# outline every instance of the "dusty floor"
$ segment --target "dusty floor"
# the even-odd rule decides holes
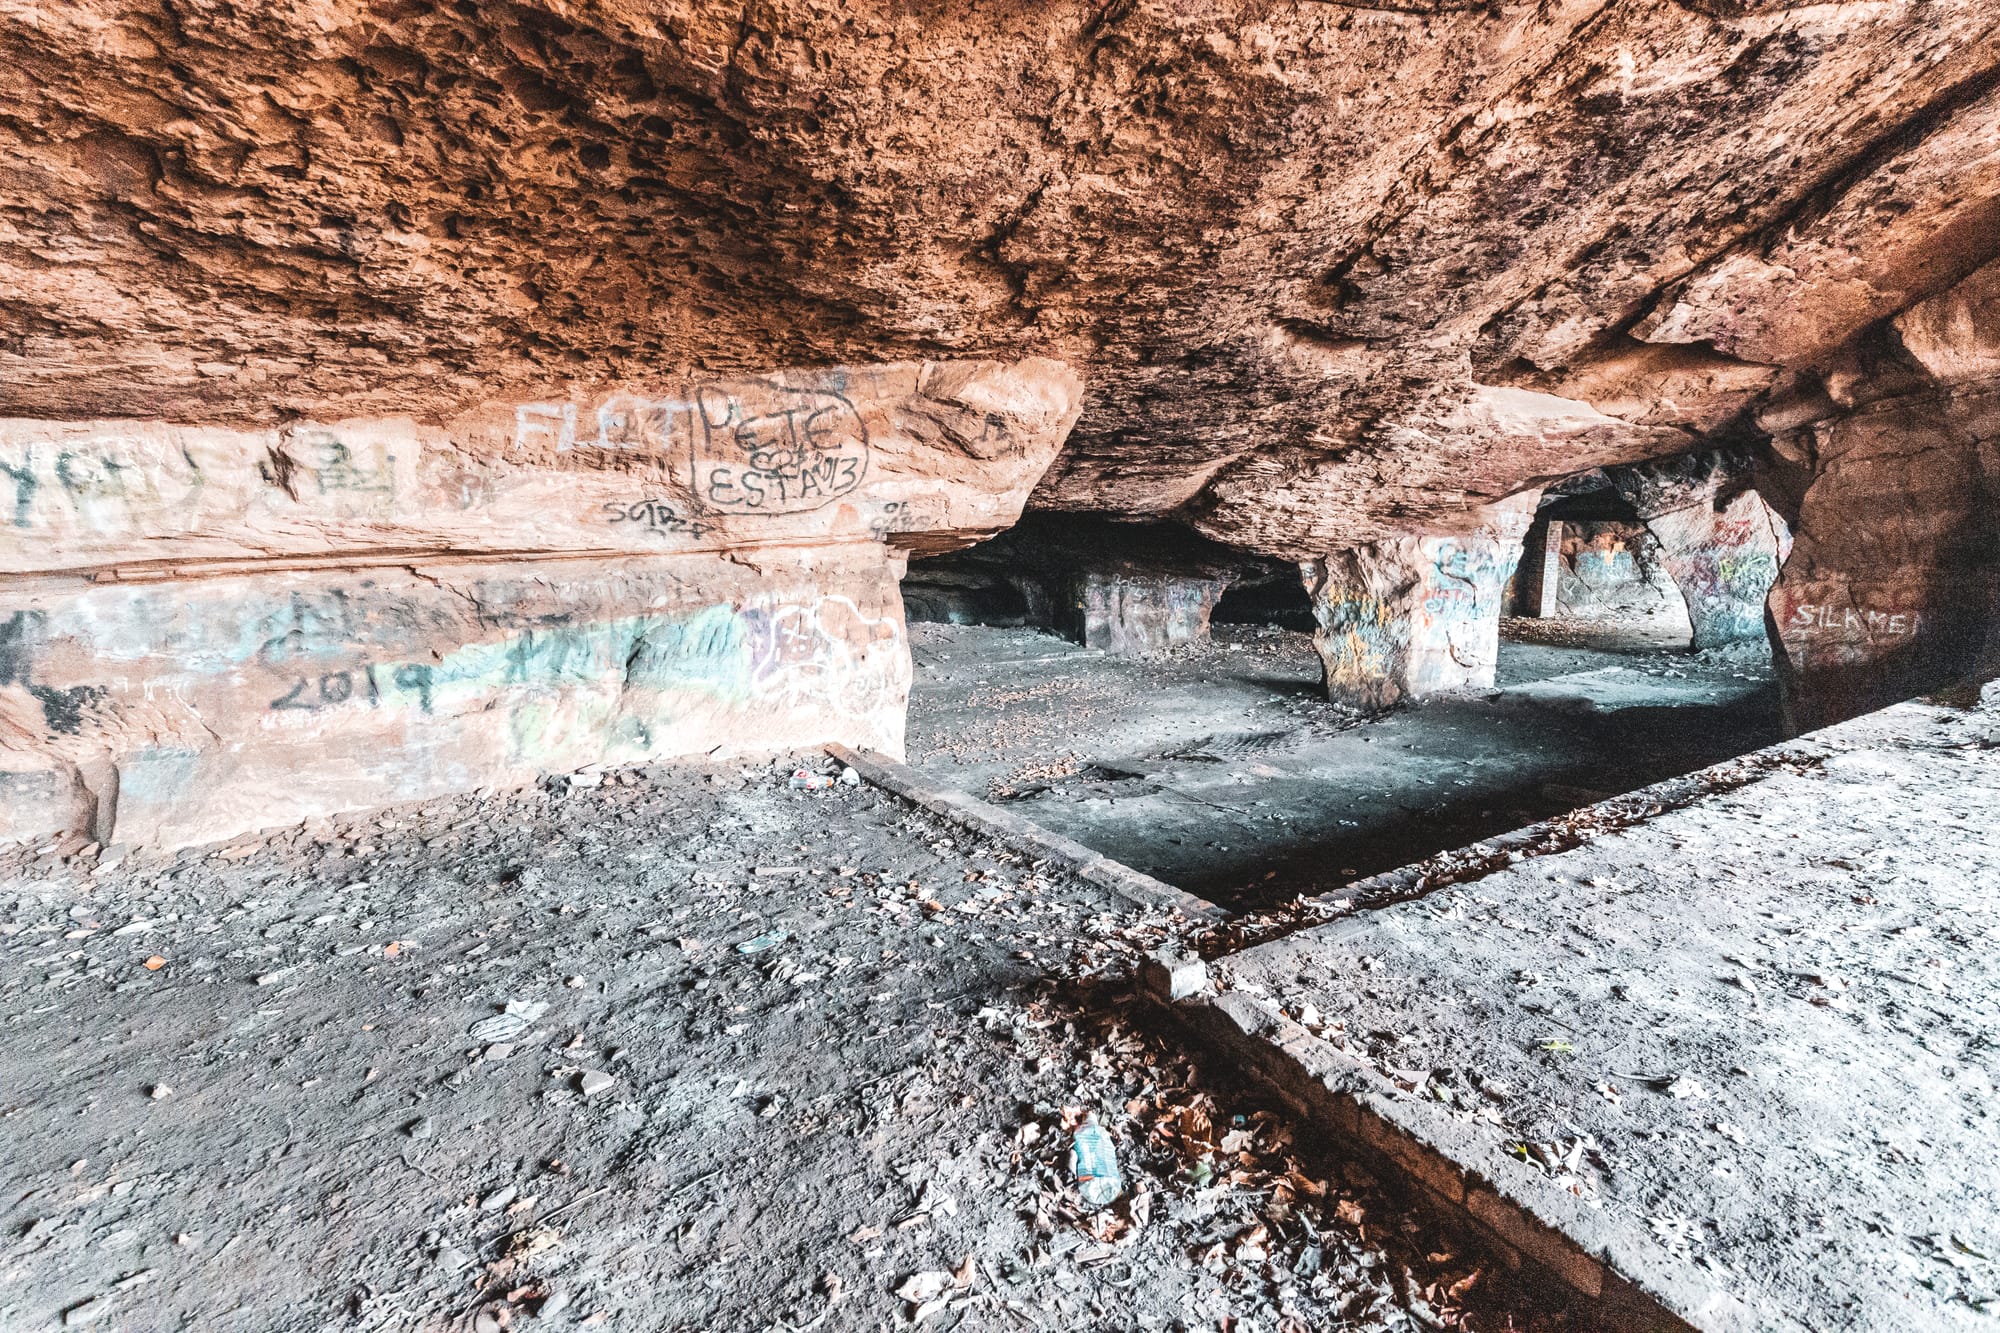
[[[1298,1143],[1257,1098],[1202,1074],[1123,1005],[1125,963],[1166,926],[865,787],[796,793],[783,766],[615,774],[598,787],[441,801],[228,846],[101,867],[43,859],[0,867],[5,1016],[0,1051],[0,1327],[156,1330],[451,1330],[582,1326],[653,1330],[938,1328],[1259,1330],[1562,1327],[1450,1238]],[[1068,1124],[1088,1108],[1114,1131],[1129,1179],[1120,1205],[1085,1215],[1064,1166]]]
[[[1497,689],[1368,718],[1326,701],[1309,635],[1267,627],[1217,625],[1211,643],[1148,659],[1111,659],[1035,630],[927,624],[911,626],[917,668],[909,721],[909,763],[934,782],[1005,802],[1039,823],[1181,888],[1233,908],[1256,907],[1316,892],[1752,749],[1778,738],[1778,721],[1767,648],[1761,643],[1691,655],[1653,627],[1593,627],[1555,622],[1507,622],[1515,638],[1503,643]]]
[[[1217,965],[1220,984],[1279,1007],[1322,1041],[1408,1130],[1563,1225],[1581,1244],[1721,1327],[1829,1330],[1990,1330],[2000,1313],[2000,1131],[1994,1103],[2000,1076],[2000,933],[1993,912],[2000,876],[2000,695],[1982,711],[1909,703],[1805,739],[1807,760],[1567,850],[1254,949]]]

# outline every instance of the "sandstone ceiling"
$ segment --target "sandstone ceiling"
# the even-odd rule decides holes
[[[1589,467],[1684,449],[1850,341],[2000,254],[2000,9],[1989,0],[1543,0],[1043,2],[769,0],[728,6],[616,0],[511,4],[416,0],[0,0],[0,415],[141,418],[234,425],[397,413],[432,421],[495,397],[716,371],[1035,355],[1065,360],[1086,383],[1084,414],[1035,496],[1038,506],[1181,517],[1218,539],[1283,556],[1337,548]]]

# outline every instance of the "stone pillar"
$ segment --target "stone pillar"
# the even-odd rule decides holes
[[[1224,579],[1130,569],[1093,569],[1077,573],[1070,578],[1069,633],[1087,647],[1122,656],[1144,655],[1208,639],[1210,616],[1228,581]]]
[[[1518,614],[1531,618],[1549,618],[1559,615],[1561,576],[1564,567],[1561,553],[1564,536],[1564,524],[1559,520],[1552,520],[1531,527],[1516,579]]]
[[[1765,637],[1764,604],[1792,542],[1789,528],[1752,487],[1753,459],[1739,451],[1719,451],[1608,470],[1607,475],[1660,544],[1662,561],[1685,601],[1692,627],[1692,647],[1697,650]]]
[[[1330,699],[1371,710],[1454,690],[1490,687],[1494,682],[1504,587],[1516,564],[1540,494],[1534,492],[1484,510],[1466,532],[1455,535],[1398,537],[1304,563],[1301,568],[1318,624],[1315,636]]]

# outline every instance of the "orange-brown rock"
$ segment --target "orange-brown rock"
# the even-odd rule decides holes
[[[624,387],[592,397],[481,405],[435,427],[400,418],[234,429],[129,421],[0,423],[0,781],[0,840],[60,836],[184,843],[335,811],[502,783],[604,762],[793,749],[833,741],[900,753],[910,666],[897,580],[908,552],[962,543],[1011,525],[1075,415],[1078,385],[1060,364],[932,363]]]
[[[1914,306],[1878,336],[1856,345],[1826,383],[1831,392],[1792,407],[1808,420],[1774,436],[1774,450],[1811,478],[1798,503],[1797,542],[1769,601],[1771,625],[1792,720],[1800,727],[1820,725],[1894,700],[1977,667],[2000,644],[2000,302],[1996,302],[1996,266],[1989,265],[1950,290]]]
[[[1090,387],[1078,431],[1037,494],[1043,506],[1189,516],[1209,535],[1293,559],[1372,540],[1587,466],[1676,451],[1759,387],[1759,367],[1815,365],[1863,326],[1948,287],[1996,251],[1995,105],[2000,16],[1986,0],[1854,5],[1675,3],[1671,0],[1100,3],[1017,6],[638,3],[480,5],[350,0],[86,0],[0,7],[0,414],[244,426],[397,414],[440,424],[485,401],[587,400],[619,384],[794,366],[1045,355],[1071,364]],[[1697,412],[1648,400],[1685,394],[1687,375],[1631,356],[1632,337],[1718,359]],[[1558,383],[1608,416],[1503,394]]]
[[[1495,544],[1488,516],[1566,476],[1725,444],[1772,449],[1762,485],[1800,540],[1769,605],[1801,719],[1951,670],[1992,627],[1994,277],[2000,237],[2000,11],[1987,0],[1824,5],[1772,0],[1058,0],[1048,4],[387,0],[0,0],[0,750],[26,827],[172,838],[606,757],[838,737],[894,748],[903,668],[882,665],[901,557],[963,546],[1036,508],[1172,520],[1248,553],[1317,564],[1326,607],[1345,586],[1410,612],[1444,542]],[[838,676],[866,684],[867,708],[775,704],[743,683],[702,695],[700,616],[785,619],[830,597],[855,611],[817,622]],[[537,652],[560,629],[585,645],[543,674],[466,674],[455,713],[394,692],[397,669]],[[1432,673],[1422,626],[1400,626],[1380,685],[1480,679],[1489,632],[1466,621]],[[293,598],[345,597],[354,619],[255,637]],[[311,749],[332,785],[257,803]],[[559,744],[509,749],[506,717],[545,714]],[[149,791],[214,792],[195,814],[165,814]]]

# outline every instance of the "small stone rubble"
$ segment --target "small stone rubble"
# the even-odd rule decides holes
[[[1368,1177],[1330,1162],[1266,1101],[1192,1061],[1127,1000],[1130,965],[1180,928],[867,787],[794,792],[788,776],[809,757],[750,767],[614,771],[499,796],[452,798],[170,854],[16,856],[0,869],[5,1159],[0,1322],[235,1330],[590,1327],[666,1329],[879,1328],[922,1313],[926,1326],[1279,1330],[1563,1327],[1447,1234],[1394,1207]],[[1109,1209],[1085,1211],[1065,1167],[1069,1130],[1090,1110],[1114,1135],[1126,1191]]]

